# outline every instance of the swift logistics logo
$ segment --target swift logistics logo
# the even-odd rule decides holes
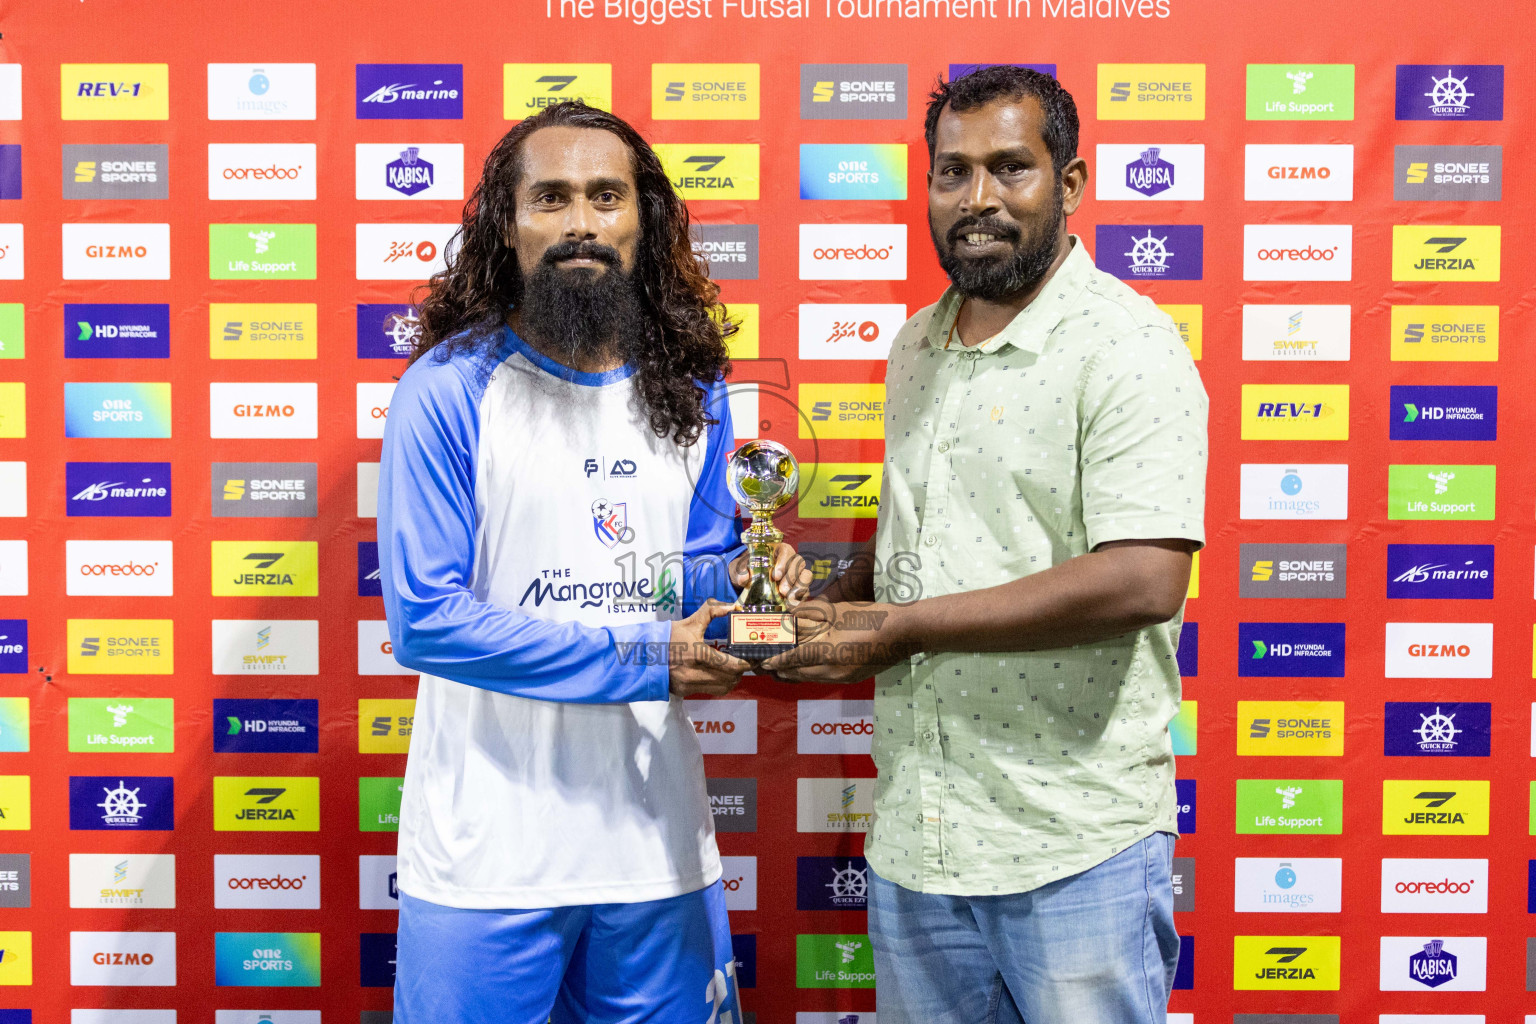
[[[213,816],[215,831],[270,831],[313,832],[319,830],[319,779],[315,777],[245,777],[215,776],[213,780]]]
[[[168,619],[68,619],[66,627],[67,643],[67,671],[71,674],[96,675],[100,674],[173,675],[174,659],[174,636],[173,621]]]
[[[799,229],[799,280],[907,280],[907,224],[800,224]]]
[[[106,776],[71,776],[69,780],[69,800],[70,830],[102,831],[137,830],[169,831],[173,829],[174,803],[173,797],[174,779],[167,777]]]
[[[1426,544],[1389,544],[1387,550],[1387,599],[1418,599],[1491,600],[1494,595],[1494,545]]]
[[[312,303],[209,303],[209,357],[215,359],[316,359],[318,336],[317,305]]]
[[[761,93],[759,64],[728,64],[653,63],[651,80],[652,118],[656,120],[758,120]]]
[[[215,937],[215,982],[217,986],[248,987],[319,987],[321,975],[321,938],[319,933],[268,933],[216,932]]]
[[[654,148],[670,180],[680,196],[685,199],[716,199],[757,200],[760,191],[759,145],[740,143],[696,144],[680,143],[657,143]]]
[[[240,620],[213,619],[212,624],[212,673],[216,675],[318,675],[319,645],[317,620],[282,620],[274,619]]]
[[[1248,64],[1246,68],[1246,120],[1300,120],[1313,121],[1354,119],[1355,68],[1353,64]]]
[[[719,224],[711,225],[691,224],[690,231],[694,256],[707,266],[709,276],[714,280],[756,280],[759,275],[760,252],[758,226],[754,224]]]
[[[1350,356],[1350,305],[1243,304],[1243,360],[1248,361],[1347,361]]]
[[[1239,653],[1238,676],[1243,677],[1342,678],[1345,674],[1345,623],[1265,623],[1239,622]]]
[[[1337,991],[1340,986],[1340,938],[1336,936],[1308,935],[1300,936],[1261,936],[1235,935],[1234,939],[1233,990],[1287,990],[1298,991],[1321,990]]]
[[[463,66],[459,64],[356,64],[356,119],[463,119]]]
[[[65,436],[71,438],[167,438],[171,436],[171,384],[162,382],[65,382]]]
[[[908,70],[906,64],[800,64],[800,119],[805,120],[905,120],[907,116]]]
[[[318,543],[313,541],[265,541],[211,541],[212,596],[318,596]]]
[[[1497,440],[1498,386],[1429,386],[1395,385],[1391,387],[1392,418],[1390,428],[1390,440],[1445,440],[1488,441]]]
[[[1349,440],[1350,385],[1278,385],[1244,384],[1241,390],[1241,438],[1247,440],[1294,440],[1298,441]]]
[[[357,703],[358,723],[358,753],[407,753],[413,729],[415,706],[415,700],[411,698],[360,698]]]
[[[145,120],[169,120],[168,64],[103,63],[99,64],[61,64],[60,69],[61,119],[66,121]]]
[[[1385,677],[1390,678],[1492,678],[1493,627],[1491,623],[1387,622],[1385,629]]]
[[[315,280],[317,271],[316,224],[218,224],[208,225],[209,249],[209,277],[213,280]]]
[[[355,198],[362,200],[400,200],[463,199],[463,145],[456,143],[357,143],[355,147]]]
[[[907,196],[907,146],[902,144],[819,144],[801,143],[800,148],[800,198],[815,200],[904,200]]]
[[[1389,465],[1388,492],[1389,520],[1490,520],[1495,519],[1496,465],[1403,465]]]
[[[801,465],[799,515],[804,518],[877,518],[882,481],[883,463],[822,463]]]
[[[1383,780],[1382,835],[1488,835],[1490,822],[1489,799],[1490,783],[1486,780],[1389,780]]]
[[[874,779],[799,778],[797,782],[797,831],[805,833],[840,832],[868,832],[872,824]]]
[[[1503,121],[1504,91],[1504,65],[1436,65],[1396,65],[1395,120]]]
[[[1097,268],[1122,280],[1135,281],[1178,280],[1201,280],[1203,275],[1203,227],[1199,225],[1120,225],[1098,224],[1095,230],[1095,261]]]
[[[1391,360],[1396,361],[1466,361],[1486,362],[1497,361],[1499,353],[1500,308],[1495,306],[1394,305],[1391,309]]]
[[[1310,702],[1296,701],[1238,701],[1237,755],[1242,756],[1342,756],[1344,749],[1344,703],[1331,701]]]
[[[68,705],[68,748],[71,752],[136,753],[170,753],[174,751],[174,700],[170,698],[121,697],[117,698],[70,698]]]
[[[1502,147],[1497,145],[1478,146],[1472,145],[1440,146],[1400,145],[1394,147],[1393,200],[1402,201],[1496,201],[1502,198]]]
[[[1354,149],[1352,145],[1248,144],[1245,148],[1245,201],[1349,201],[1353,199]]]
[[[215,699],[213,703],[213,748],[215,753],[318,753],[318,701],[313,699]]]
[[[1135,143],[1131,144],[1097,144],[1096,149],[1096,166],[1105,169],[1105,173],[1097,177],[1095,198],[1100,201],[1111,200],[1143,201],[1154,200],[1203,200],[1205,190],[1205,147],[1198,144]]]
[[[267,517],[312,518],[317,515],[317,463],[224,463],[216,462],[211,465],[211,513],[215,517],[263,518]]]
[[[1352,279],[1352,226],[1332,224],[1246,224],[1243,228],[1243,280],[1248,281],[1348,281]]]
[[[1393,224],[1392,277],[1393,281],[1499,281],[1501,273],[1501,227],[1497,225],[1447,225]]]
[[[1491,739],[1491,704],[1486,702],[1386,702],[1384,756],[1463,756],[1486,757],[1490,755]]]
[[[1339,913],[1341,908],[1342,858],[1290,858],[1283,860],[1238,857],[1235,861],[1234,892],[1234,911],[1239,912],[1278,913]]]
[[[799,385],[798,402],[800,413],[798,432],[800,438],[853,438],[878,439],[882,437],[885,415],[885,384],[860,384],[806,383]]]
[[[207,115],[209,120],[316,120],[316,65],[312,63],[209,63],[207,67]]]
[[[70,462],[65,465],[66,514],[70,517],[168,517],[171,513],[171,463],[91,462]]]
[[[1239,597],[1247,598],[1345,598],[1347,593],[1347,544],[1297,544],[1245,543],[1240,546],[1239,577]]]
[[[71,908],[141,909],[146,908],[173,909],[175,905],[175,855],[110,853],[106,854],[69,854],[69,882],[70,904]]]
[[[138,199],[159,200],[168,199],[168,146],[161,144],[64,144],[62,148],[62,196],[69,200],[104,199]]]
[[[62,279],[67,280],[168,280],[170,276],[169,225],[165,223],[90,223],[65,223],[61,226],[62,242]],[[7,250],[0,248],[0,257],[9,260]],[[16,276],[20,278],[20,251]]]
[[[152,358],[168,358],[170,353],[170,314],[168,304],[88,304],[66,303],[64,310],[64,353],[66,358],[121,359]]]
[[[1204,120],[1206,103],[1206,68],[1204,64],[1114,64],[1100,63],[1097,67],[1097,116],[1099,120]]]
[[[605,110],[612,110],[612,64],[602,63],[548,64],[508,63],[503,65],[503,116],[505,120],[515,121],[534,116],[545,108],[564,101],[579,100],[590,106]]]

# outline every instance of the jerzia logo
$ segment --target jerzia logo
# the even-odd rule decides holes
[[[1335,936],[1241,936],[1234,936],[1233,988],[1240,990],[1337,990],[1339,986],[1340,939]]]

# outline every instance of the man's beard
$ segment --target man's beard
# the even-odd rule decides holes
[[[577,366],[625,354],[644,334],[644,315],[633,280],[625,273],[617,250],[594,242],[562,242],[550,247],[525,281],[518,306],[519,328],[568,365]],[[580,256],[601,261],[606,269],[558,266],[558,261]]]
[[[941,241],[929,215],[930,232],[941,266],[958,292],[965,296],[998,303],[1038,285],[1050,270],[1056,258],[1061,235],[1061,220],[1055,215],[1039,223],[1029,238],[1015,225],[986,218],[965,218],[953,225]],[[1014,247],[1011,255],[998,258],[968,258],[956,252],[965,234],[973,232],[990,233]],[[1054,209],[1059,210],[1062,191],[1059,182],[1055,189]]]

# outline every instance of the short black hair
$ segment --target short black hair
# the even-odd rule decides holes
[[[1057,172],[1078,155],[1079,117],[1074,99],[1055,78],[1032,69],[1011,65],[998,65],[980,69],[951,81],[939,80],[930,96],[925,119],[925,137],[932,167],[936,151],[937,124],[945,106],[962,113],[999,99],[1019,100],[1030,96],[1038,101],[1044,116],[1042,129],[1044,141],[1052,159],[1053,170]]]

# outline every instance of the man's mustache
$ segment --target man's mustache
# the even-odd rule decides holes
[[[965,234],[975,232],[991,234],[1006,242],[1016,245],[1022,234],[1017,226],[986,218],[969,217],[961,220],[952,226],[946,234],[946,243],[953,249]]]
[[[547,248],[539,261],[546,265],[553,265],[564,260],[576,258],[588,258],[596,260],[610,267],[617,268],[622,267],[622,259],[617,250],[612,247],[591,241],[564,241]]]

